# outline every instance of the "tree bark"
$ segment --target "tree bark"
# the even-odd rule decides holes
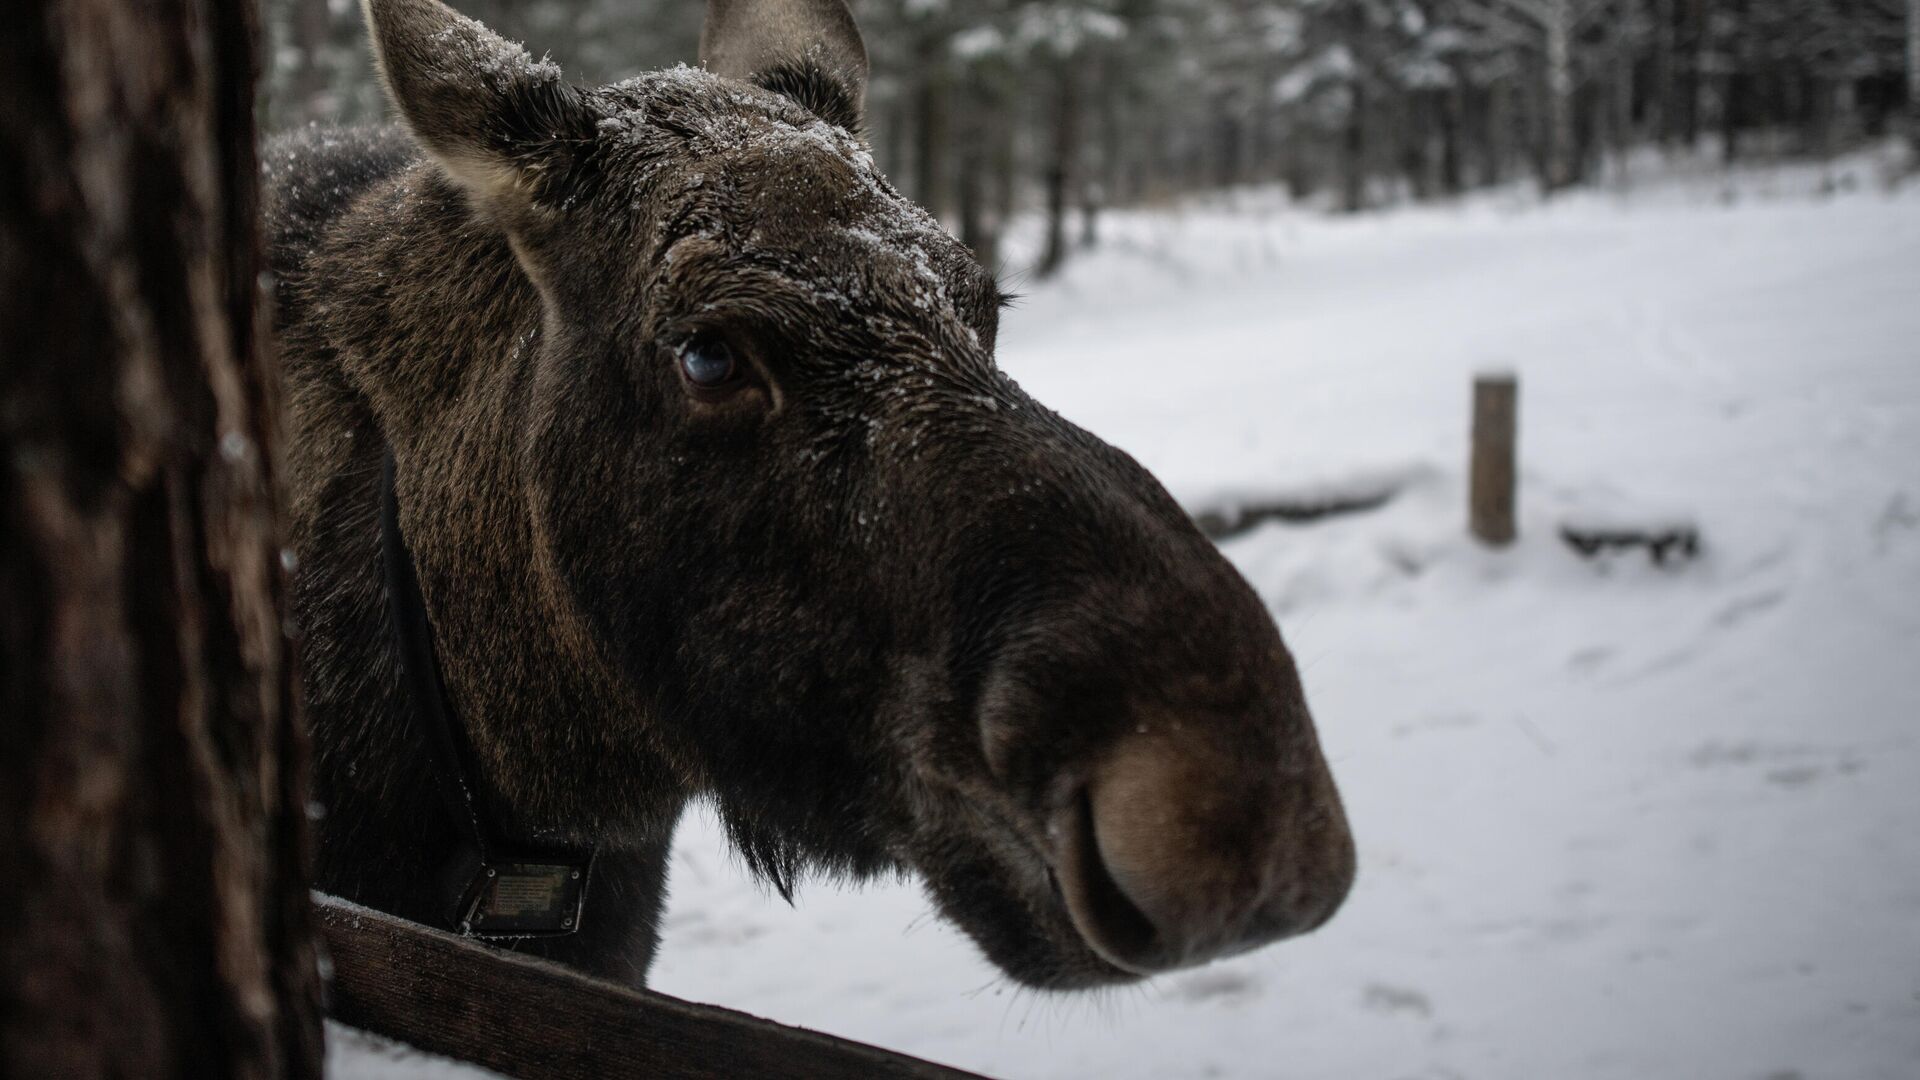
[[[1108,82],[1101,87],[1098,97],[1100,122],[1100,161],[1099,186],[1105,205],[1123,205],[1135,192],[1130,183],[1129,136],[1134,133],[1135,120],[1129,111],[1138,104],[1123,92],[1125,84],[1119,76],[1127,75],[1127,63],[1110,61],[1107,66]]]
[[[290,18],[290,41],[295,55],[294,70],[288,86],[286,115],[268,119],[267,124],[289,127],[311,121],[328,122],[338,120],[339,106],[327,96],[332,75],[327,64],[327,53],[332,37],[332,18],[330,0],[294,0]]]
[[[944,37],[933,37],[924,42],[920,56],[921,70],[917,73],[914,176],[916,201],[937,218],[944,218],[947,208],[949,173],[946,159],[949,140],[948,106],[949,82]]]
[[[1365,208],[1366,156],[1365,110],[1368,104],[1360,81],[1356,79],[1350,83],[1349,111],[1343,131],[1340,157],[1342,191],[1341,208],[1344,213],[1356,213]]]
[[[1622,179],[1627,175],[1631,151],[1636,141],[1634,126],[1634,107],[1637,96],[1635,73],[1635,56],[1630,42],[1623,33],[1616,42],[1613,68],[1614,76],[1609,91],[1609,131],[1612,143],[1611,148]]]
[[[1489,86],[1483,96],[1479,130],[1479,146],[1481,153],[1479,183],[1483,186],[1493,186],[1504,180],[1509,157],[1509,131],[1515,120],[1508,105],[1508,87],[1502,80]]]
[[[1908,140],[1913,152],[1914,166],[1920,169],[1920,0],[1906,0],[1906,75],[1907,103],[1906,116]]]
[[[1732,164],[1740,157],[1739,133],[1747,124],[1754,58],[1750,53],[1746,40],[1747,3],[1743,0],[1725,0],[1723,6],[1728,25],[1726,48],[1731,58],[1721,81],[1719,122],[1722,139],[1722,159],[1724,164]]]
[[[1684,64],[1676,84],[1675,110],[1679,115],[1678,129],[1681,141],[1688,150],[1698,147],[1704,121],[1703,97],[1706,87],[1705,70],[1710,44],[1708,37],[1708,0],[1678,0],[1682,5],[1682,16],[1685,26]]]
[[[1453,85],[1444,90],[1439,113],[1439,183],[1442,194],[1450,197],[1460,194],[1464,188],[1462,153],[1461,146],[1468,91],[1459,79]]]
[[[879,121],[869,120],[869,129],[873,134],[873,148],[880,161],[883,172],[904,190],[912,190],[909,183],[911,163],[907,151],[911,144],[911,107],[904,94],[897,94],[870,104],[870,112],[876,105],[880,108]]]
[[[262,349],[253,118],[256,26],[250,0],[22,0],[0,40],[0,575],[0,955],[0,1076],[318,1077],[320,1060],[318,982],[305,871],[305,763],[284,625],[284,577],[276,509],[274,389]]]
[[[1723,91],[1721,103],[1722,161],[1726,164],[1732,164],[1739,158],[1739,134],[1744,118],[1748,85],[1748,77],[1736,70],[1727,74],[1723,81]]]
[[[961,79],[963,97],[957,153],[955,192],[961,240],[984,266],[993,267],[997,264],[1000,220],[987,206],[989,161],[993,129],[1006,123],[1000,112],[999,95],[988,85],[992,77],[976,64],[963,67]]]
[[[1430,178],[1433,171],[1429,160],[1432,130],[1436,125],[1432,119],[1438,111],[1433,106],[1435,96],[1431,91],[1415,89],[1403,92],[1397,104],[1399,159],[1400,170],[1415,201],[1426,201],[1432,197]]]
[[[1057,86],[1052,148],[1045,176],[1047,215],[1047,237],[1045,250],[1035,273],[1043,279],[1056,272],[1065,260],[1068,249],[1067,229],[1068,197],[1075,178],[1080,121],[1080,90],[1075,61],[1069,57],[1057,61]]]
[[[1212,187],[1227,188],[1244,183],[1247,175],[1245,118],[1236,101],[1223,97],[1215,108],[1215,153],[1212,155],[1217,165]]]
[[[1547,104],[1546,189],[1556,191],[1569,186],[1575,181],[1575,131],[1574,100],[1575,82],[1572,57],[1573,18],[1568,3],[1552,4],[1542,25],[1545,39],[1545,73],[1547,85]]]
[[[990,185],[988,190],[994,220],[1002,227],[1013,218],[1018,209],[1018,174],[1020,162],[1016,146],[1016,124],[1010,120],[996,126],[992,134],[989,161]],[[987,265],[998,271],[998,253],[996,247],[996,261]]]
[[[1647,105],[1646,130],[1664,146],[1675,142],[1677,111],[1674,106],[1676,80],[1676,38],[1677,0],[1654,0],[1653,8],[1654,18],[1650,75],[1650,82],[1643,99]]]

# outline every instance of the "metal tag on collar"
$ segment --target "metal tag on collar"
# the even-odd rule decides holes
[[[593,859],[591,853],[582,858],[549,855],[500,858],[482,863],[466,889],[456,924],[461,934],[481,938],[516,938],[569,935],[580,927]]]

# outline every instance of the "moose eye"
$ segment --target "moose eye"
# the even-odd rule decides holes
[[[718,389],[736,377],[739,365],[732,351],[725,342],[717,338],[701,337],[690,340],[679,348],[678,361],[682,374],[690,384],[701,389]]]

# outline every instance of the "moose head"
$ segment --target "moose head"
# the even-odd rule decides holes
[[[424,158],[371,187],[313,248],[289,352],[332,356],[396,461],[398,493],[448,683],[495,802],[511,821],[616,847],[670,824],[687,798],[710,796],[750,865],[784,890],[795,873],[918,873],[938,907],[1014,979],[1044,988],[1097,985],[1198,963],[1318,927],[1340,906],[1355,871],[1349,830],[1287,647],[1256,594],[1141,465],[1027,397],[993,362],[1001,292],[968,251],[881,176],[860,133],[868,62],[843,0],[711,0],[700,69],[685,67],[587,89],[435,0],[365,0],[381,73]]]

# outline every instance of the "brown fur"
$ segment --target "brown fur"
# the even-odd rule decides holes
[[[396,670],[378,561],[377,482],[383,453],[395,455],[399,501],[452,701],[477,751],[491,809],[519,835],[593,842],[604,852],[588,924],[576,938],[531,948],[636,982],[652,958],[671,829],[688,799],[711,796],[752,867],[784,890],[802,869],[854,876],[917,870],[940,907],[1017,979],[1049,987],[1107,982],[1305,929],[1329,915],[1352,877],[1352,846],[1285,646],[1255,594],[1139,465],[1029,399],[992,364],[999,293],[966,251],[878,175],[860,138],[777,92],[686,68],[599,89],[574,89],[432,0],[372,0],[386,76],[413,133],[313,133],[269,152],[272,251],[290,396],[296,595],[319,766],[321,887],[411,918],[430,919],[453,836],[434,799],[415,717]],[[693,338],[726,341],[749,374],[718,395],[685,384],[677,350]],[[1182,824],[1162,843],[1122,816],[1158,790]],[[1224,882],[1227,899],[1151,896],[1168,873]],[[1136,957],[1101,929],[1143,914],[1158,926]],[[1063,831],[1132,839],[1139,861],[1063,841]],[[1164,755],[1123,752],[1142,732],[1171,747]],[[862,88],[837,84],[823,99],[857,104]],[[1171,760],[1178,779],[1138,775]]]

